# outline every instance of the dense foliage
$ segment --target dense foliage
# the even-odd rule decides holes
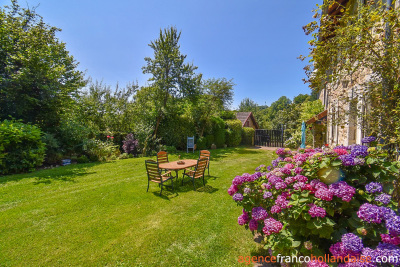
[[[242,132],[242,144],[247,145],[254,145],[253,139],[255,135],[255,130],[253,128],[249,127],[243,127]]]
[[[80,87],[85,85],[82,72],[77,70],[77,63],[65,48],[66,44],[60,41],[55,35],[61,30],[45,23],[42,18],[32,9],[19,8],[17,1],[13,0],[10,7],[0,8],[0,120],[8,119],[10,115],[15,119],[20,119],[24,122],[36,124],[46,131],[54,133],[60,122],[63,111],[71,107]]]
[[[233,147],[237,146],[241,143],[242,135],[242,124],[240,120],[227,120],[226,123],[227,128],[226,131],[226,143],[228,146]]]
[[[228,192],[238,204],[243,207],[243,214],[239,216],[238,223],[265,237],[265,247],[272,249],[274,254],[289,255],[317,255],[330,254],[334,256],[371,256],[374,262],[378,255],[400,255],[399,241],[400,231],[400,217],[397,213],[398,203],[392,199],[399,174],[399,163],[386,161],[386,152],[379,147],[369,147],[362,145],[354,145],[349,147],[342,147],[293,151],[281,148],[276,151],[279,157],[272,162],[272,166],[260,165],[253,175],[245,174],[234,178]],[[362,141],[366,143],[376,140],[372,137]]]
[[[399,122],[400,91],[398,86],[400,82],[400,40],[398,36],[400,29],[400,11],[397,1],[345,1],[345,6],[338,5],[335,0],[329,0],[315,9],[315,20],[304,27],[306,34],[311,35],[309,56],[302,59],[308,58],[309,64],[305,68],[308,77],[307,82],[316,93],[324,89],[331,99],[336,99],[335,108],[338,113],[358,117],[358,122],[368,122],[362,126],[370,132],[375,134],[385,143],[399,144],[400,138],[399,131],[400,127]],[[338,11],[337,15],[329,15],[325,10],[336,5]],[[347,116],[335,118],[334,123],[341,125],[345,124]],[[349,89],[354,93],[349,95]],[[362,112],[365,108],[369,112]]]
[[[4,174],[15,173],[32,170],[41,165],[43,162],[45,154],[45,144],[43,143],[41,138],[43,134],[39,128],[35,126],[17,121],[4,120],[0,124],[0,174]]]

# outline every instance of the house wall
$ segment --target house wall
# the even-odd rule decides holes
[[[248,119],[245,123],[243,127],[250,127],[254,129],[257,129],[251,118],[248,118]]]

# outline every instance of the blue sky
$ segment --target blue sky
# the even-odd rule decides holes
[[[172,25],[182,31],[181,40],[181,52],[187,55],[187,60],[197,66],[204,78],[233,78],[236,85],[233,107],[237,107],[243,98],[248,97],[260,104],[270,104],[284,94],[290,98],[300,93],[310,93],[309,89],[301,79],[305,77],[303,69],[305,63],[296,58],[301,54],[308,54],[308,39],[301,27],[311,21],[312,17],[311,11],[320,0],[297,1],[245,0],[151,0],[136,1],[122,0],[117,1],[93,0],[20,0],[20,5],[33,7],[39,5],[36,10],[50,25],[60,27],[63,31],[57,35],[67,44],[67,48],[80,64],[79,69],[84,71],[95,80],[103,80],[106,84],[114,85],[118,82],[122,87],[129,82],[136,82],[140,85],[145,85],[149,76],[143,74],[141,68],[145,64],[144,57],[152,56],[153,50],[147,45],[158,36],[159,30]],[[10,1],[0,1],[4,5]]]

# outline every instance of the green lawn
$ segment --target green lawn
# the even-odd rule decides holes
[[[237,218],[241,211],[226,192],[234,177],[245,172],[253,173],[257,165],[269,163],[273,154],[269,151],[243,148],[213,150],[210,168],[210,176],[206,176],[206,187],[196,180],[197,192],[191,183],[178,187],[174,193],[169,189],[163,191],[163,196],[159,196],[160,188],[153,182],[146,194],[147,180],[144,162],[145,158],[126,159],[108,163],[78,164],[26,174],[0,177],[0,266],[44,265],[125,266],[236,266],[238,257],[257,253],[251,233],[237,224]],[[195,154],[181,154],[183,158],[195,158],[199,155]],[[178,156],[170,156],[170,160],[176,160]]]

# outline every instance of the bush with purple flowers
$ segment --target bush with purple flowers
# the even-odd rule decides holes
[[[400,216],[396,213],[398,205],[392,196],[399,173],[399,163],[387,161],[385,152],[379,147],[373,149],[359,144],[349,146],[340,146],[333,149],[303,149],[296,151],[281,148],[276,151],[278,158],[273,161],[271,166],[259,166],[255,175],[245,174],[234,178],[228,192],[236,203],[244,208],[238,219],[239,224],[264,236],[264,246],[275,254],[292,255],[321,255],[325,254],[360,257],[365,256],[388,255],[400,254]]]

